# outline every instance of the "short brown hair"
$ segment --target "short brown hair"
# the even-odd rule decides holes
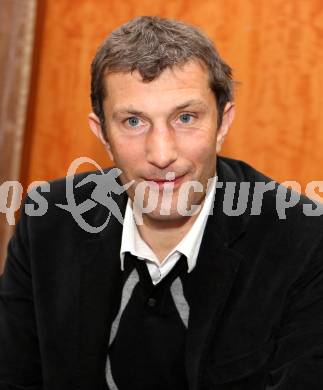
[[[232,69],[222,60],[210,39],[209,39],[196,28],[182,22],[154,16],[142,16],[134,19],[121,26],[112,32],[99,48],[92,63],[91,70],[91,98],[93,111],[99,117],[103,130],[105,126],[105,120],[103,108],[103,102],[107,92],[104,85],[104,79],[107,74],[113,72],[131,72],[138,70],[144,82],[150,82],[158,77],[164,69],[183,64],[189,60],[196,59],[205,64],[209,72],[210,86],[215,96],[218,113],[218,127],[220,126],[226,103],[233,100],[233,88]]]

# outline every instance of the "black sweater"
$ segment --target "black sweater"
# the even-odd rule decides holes
[[[134,390],[188,390],[184,361],[186,329],[187,325],[181,317],[188,317],[189,307],[180,287],[189,278],[186,259],[183,255],[167,276],[158,285],[153,285],[145,262],[127,253],[125,257],[124,283],[122,296],[117,315],[112,326],[110,337],[110,345],[107,363],[107,383],[111,389],[125,390],[129,389]]]

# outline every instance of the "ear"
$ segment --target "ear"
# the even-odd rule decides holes
[[[103,131],[100,120],[97,115],[92,112],[91,112],[88,117],[89,126],[94,135],[102,142],[104,146],[108,153],[109,157],[111,161],[114,161],[113,155],[111,151],[110,143],[108,141],[104,131]]]
[[[224,110],[222,118],[222,122],[220,127],[217,131],[217,136],[216,153],[218,153],[221,151],[222,145],[231,126],[234,119],[235,113],[235,106],[233,102],[228,102],[225,107]]]

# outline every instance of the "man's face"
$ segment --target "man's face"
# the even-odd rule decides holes
[[[136,71],[132,73],[109,73],[105,79],[107,94],[104,104],[107,138],[106,146],[110,156],[116,166],[122,170],[121,180],[124,185],[134,179],[134,184],[126,191],[133,201],[138,184],[153,183],[153,188],[150,193],[158,198],[157,207],[144,217],[152,220],[177,221],[183,218],[177,206],[181,186],[189,181],[199,181],[203,187],[203,192],[189,191],[186,208],[188,211],[194,205],[201,204],[205,196],[208,179],[216,175],[216,153],[220,148],[233,117],[233,108],[231,104],[227,105],[221,127],[217,131],[217,109],[214,95],[209,86],[208,72],[198,61],[191,61],[180,67],[176,66],[172,69],[167,69],[156,79],[150,82],[142,82],[140,74]],[[91,113],[90,118],[91,128],[98,134],[101,130],[97,118]],[[146,190],[143,204],[147,207],[148,193]],[[166,180],[173,176],[174,180]],[[166,205],[168,210],[164,216]]]

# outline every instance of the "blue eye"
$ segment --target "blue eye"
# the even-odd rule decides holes
[[[179,117],[180,121],[185,124],[190,123],[192,116],[193,115],[189,114],[185,113],[186,114],[181,114]]]
[[[131,117],[127,119],[128,124],[132,127],[134,127],[138,126],[139,122],[139,119],[136,117]]]

